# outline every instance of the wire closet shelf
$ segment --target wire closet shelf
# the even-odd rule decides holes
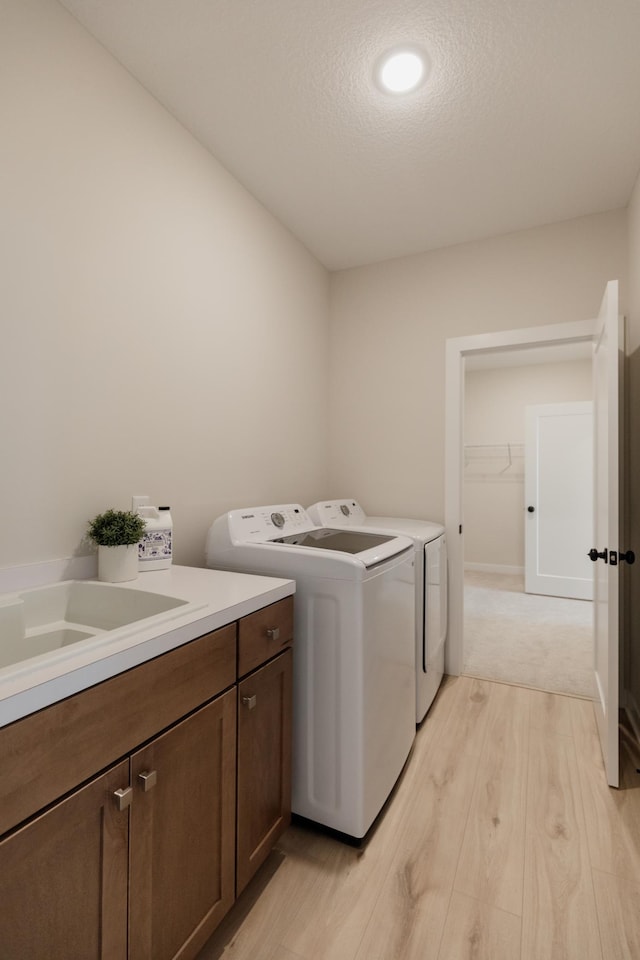
[[[464,454],[465,480],[483,482],[524,482],[524,466],[525,444],[521,442],[508,441],[500,443],[464,443]]]

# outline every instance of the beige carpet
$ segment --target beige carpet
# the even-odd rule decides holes
[[[466,571],[465,576],[465,618],[464,623],[465,675],[520,684],[548,691],[590,697],[594,697],[592,602],[524,594],[523,576]]]

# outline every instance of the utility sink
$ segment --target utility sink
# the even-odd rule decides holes
[[[77,581],[69,580],[0,597],[0,669],[87,640],[105,635],[111,636],[113,631],[152,618],[154,622],[169,618],[172,611],[189,604],[186,600],[132,588],[94,581]]]

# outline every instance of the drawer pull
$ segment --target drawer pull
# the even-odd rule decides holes
[[[256,707],[257,699],[256,694],[251,696],[243,696],[241,699],[242,704],[250,710],[254,709]]]
[[[151,771],[143,771],[138,775],[138,779],[141,783],[144,792],[147,792],[156,786],[157,780],[157,773],[156,769]]]
[[[133,787],[127,786],[128,787],[116,789],[113,794],[117,806],[119,811],[123,811],[131,805],[133,797]]]
[[[269,640],[275,641],[279,640],[280,636],[280,632],[279,627],[273,627],[267,629],[266,633]]]

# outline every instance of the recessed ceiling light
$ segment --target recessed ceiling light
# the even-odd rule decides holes
[[[377,83],[383,91],[396,94],[410,92],[418,88],[426,78],[427,72],[427,61],[426,54],[417,47],[407,46],[400,48],[395,48],[382,56],[378,62],[375,73]]]

